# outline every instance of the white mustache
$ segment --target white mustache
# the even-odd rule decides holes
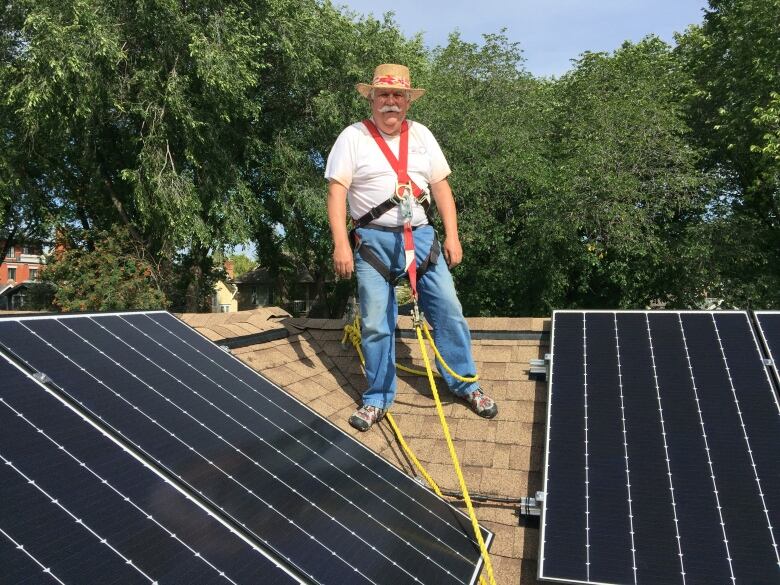
[[[401,112],[401,111],[400,107],[393,105],[388,105],[384,106],[379,109],[380,113],[394,112],[399,113]]]

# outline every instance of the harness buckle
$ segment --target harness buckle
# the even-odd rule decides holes
[[[399,202],[405,198],[407,194],[413,194],[413,189],[411,179],[405,183],[400,183],[396,179],[396,185],[394,194]]]

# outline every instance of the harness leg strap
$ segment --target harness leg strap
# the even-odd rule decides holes
[[[417,280],[419,283],[420,280],[431,266],[435,265],[440,255],[440,245],[438,239],[435,236],[430,250],[426,258],[419,266],[417,270]]]
[[[351,242],[353,246],[353,250],[357,253],[385,279],[389,284],[394,285],[403,274],[395,278],[390,270],[369,247],[363,245],[354,229],[349,232]],[[417,283],[423,277],[428,269],[437,262],[440,255],[440,246],[438,238],[434,237],[429,253],[417,269]]]

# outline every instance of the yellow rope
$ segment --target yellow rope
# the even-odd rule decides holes
[[[356,316],[351,324],[347,324],[344,328],[344,335],[342,339],[342,344],[349,340],[362,356],[360,349],[361,341],[360,325],[359,316]],[[396,363],[396,368],[415,375],[425,376],[428,374],[423,370],[419,370]],[[440,377],[439,373],[435,373],[436,377]],[[364,365],[364,360],[361,361]]]
[[[420,327],[416,326],[416,331],[426,368],[426,372],[417,372],[396,364],[396,366],[406,371],[427,375],[435,401],[437,410],[453,464],[469,514],[472,525],[488,575],[490,585],[496,585],[489,554],[485,545],[462,472],[443,410],[434,378],[434,374],[430,363]],[[403,450],[420,473],[439,497],[443,497],[441,490],[433,479],[427,472],[406,442],[392,415],[388,412],[386,417]],[[342,344],[349,340],[355,347],[362,365],[365,366],[365,360],[361,348],[361,339],[359,319],[357,315],[352,324],[345,325]],[[468,382],[478,380],[477,376],[470,378],[461,377],[451,370],[439,353],[426,325],[423,321],[423,326],[429,342],[435,353],[436,357],[449,373],[458,380]],[[487,585],[484,576],[480,575],[480,585]]]
[[[397,369],[416,375],[422,376],[426,376],[427,372],[404,366],[404,365],[396,363],[395,365]],[[441,377],[438,372],[434,372],[434,377]]]
[[[474,532],[487,570],[490,585],[496,585],[491,562],[486,546],[482,537],[481,532],[461,469],[444,413],[434,378],[421,330],[419,325],[416,330],[419,343],[421,348],[436,406],[451,458],[469,514]]]
[[[474,382],[480,378],[476,375],[472,377],[464,377],[459,375],[451,369],[439,352],[437,348],[426,323],[423,322],[424,331],[431,347],[435,354],[436,358],[450,375],[457,380],[463,382]],[[348,340],[359,350],[361,340],[359,316],[356,316],[352,324],[345,325],[344,330],[344,336],[341,343],[343,344]],[[415,375],[427,376],[427,372],[402,365],[396,362],[396,368]],[[442,376],[437,372],[433,372],[433,375],[440,378]]]
[[[419,472],[426,480],[434,492],[441,497],[444,497],[438,486],[431,476],[430,476],[406,442],[392,415],[388,412],[386,417],[402,448]],[[345,332],[342,341],[342,345],[348,339],[350,340],[357,352],[362,366],[365,366],[365,360],[361,348],[360,340],[359,317],[356,317],[353,324],[345,326],[344,330]],[[426,371],[421,373],[426,376]]]
[[[457,380],[463,382],[474,382],[479,379],[477,375],[470,377],[464,377],[459,375],[452,370],[440,354],[431,335],[426,323],[423,321],[422,325],[429,343],[433,350],[438,361],[440,362],[447,372]],[[422,344],[423,353],[425,353],[425,346]]]

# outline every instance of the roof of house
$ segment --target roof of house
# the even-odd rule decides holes
[[[0,297],[6,296],[10,296],[25,289],[29,288],[30,284],[33,284],[31,280],[19,283],[10,283],[6,286],[0,286]]]
[[[463,402],[444,391],[439,393],[470,493],[510,499],[532,496],[542,488],[542,473],[546,384],[529,379],[529,360],[545,356],[549,341],[546,333],[550,320],[533,318],[468,318],[481,387],[499,403],[499,415],[493,420],[481,419]],[[387,421],[361,434],[346,422],[358,403],[365,381],[356,351],[349,343],[342,345],[344,320],[294,319],[282,310],[264,308],[240,313],[181,315],[183,320],[219,344],[243,337],[246,343],[233,343],[233,353],[256,370],[396,466],[413,475],[418,474],[402,452]],[[399,371],[397,398],[391,411],[410,447],[443,490],[459,491],[427,378]],[[518,516],[519,504],[494,501],[473,502],[481,524],[496,534],[490,554],[498,584],[536,584],[539,524]],[[396,351],[399,363],[424,370],[421,351],[409,317],[400,317]],[[450,498],[454,505],[466,509],[461,500]],[[257,336],[267,335],[259,344]]]
[[[267,268],[258,267],[247,272],[229,281],[238,284],[260,284],[271,283],[275,280]],[[295,274],[293,282],[300,283],[312,283],[316,281],[306,267],[299,267]]]

